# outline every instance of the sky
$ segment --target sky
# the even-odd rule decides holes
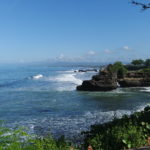
[[[90,62],[127,61],[133,59],[144,58],[142,59],[150,58],[150,10],[142,11],[140,7],[132,5],[129,0],[56,0],[0,0],[0,63],[15,62],[20,63],[42,61],[51,61]]]

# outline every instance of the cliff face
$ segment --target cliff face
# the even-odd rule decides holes
[[[93,76],[91,80],[89,80],[83,81],[82,85],[78,86],[77,85],[77,90],[86,91],[109,91],[117,88],[117,79],[115,74],[112,74],[106,70],[102,71],[101,71],[99,75],[97,75]]]
[[[133,71],[135,72],[131,71],[133,72],[128,72],[125,77],[126,78],[120,79],[118,81],[121,87],[143,87],[150,86],[150,74],[148,73],[139,72]]]
[[[91,80],[89,80],[83,81],[82,85],[78,86],[77,85],[77,90],[84,91],[110,91],[117,88],[119,82],[120,87],[143,87],[150,86],[150,73],[146,73],[137,71],[130,71],[122,78],[117,78],[117,74],[113,73],[112,73],[106,69],[102,71],[97,75],[93,76]]]

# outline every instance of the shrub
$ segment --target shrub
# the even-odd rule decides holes
[[[145,66],[149,67],[150,65],[150,59],[147,59],[145,62]]]
[[[71,143],[67,142],[66,141],[64,137],[59,138],[58,140],[54,139],[50,136],[44,137],[38,137],[31,135],[28,134],[22,129],[11,130],[7,128],[5,128],[1,126],[0,129],[0,150],[70,150]],[[78,150],[76,149],[74,148],[74,150]]]
[[[149,74],[150,72],[150,68],[146,68],[142,70],[142,72],[147,73]]]
[[[136,59],[138,60],[132,60],[131,64],[136,65],[144,65],[144,60],[140,59]]]
[[[89,144],[93,146],[94,149],[99,150],[118,150],[132,148],[143,146],[147,144],[147,139],[150,135],[150,117],[149,119],[150,111],[150,107],[146,107],[144,111],[135,113],[129,116],[126,115],[124,116],[120,119],[115,119],[111,122],[110,122],[103,124],[95,125],[91,126],[91,130],[83,133],[85,135],[84,144],[84,148],[86,148]]]
[[[127,70],[121,62],[116,62],[112,65],[109,65],[108,67],[108,71],[112,72],[110,73],[115,73],[116,74],[118,78],[123,78],[127,72]]]

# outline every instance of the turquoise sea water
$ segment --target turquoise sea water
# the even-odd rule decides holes
[[[49,130],[54,136],[63,135],[69,137],[78,135],[81,131],[89,129],[90,125],[97,123],[103,123],[110,120],[115,116],[119,117],[125,114],[129,114],[135,111],[143,109],[146,105],[150,103],[150,88],[129,88],[119,89],[109,92],[79,92],[75,90],[76,86],[82,83],[82,81],[86,79],[90,79],[92,75],[96,74],[95,72],[91,72],[85,73],[74,72],[74,70],[83,69],[88,69],[88,66],[84,67],[76,66],[66,67],[43,65],[1,65],[0,68],[0,120],[4,120],[8,126],[13,127],[20,126],[24,126],[29,128],[29,132],[39,134],[47,134]]]

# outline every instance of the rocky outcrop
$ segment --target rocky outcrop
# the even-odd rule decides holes
[[[117,79],[115,74],[112,74],[106,70],[102,71],[100,71],[100,74],[93,76],[91,80],[89,80],[83,81],[82,85],[78,86],[77,85],[77,90],[84,91],[109,91],[117,88]]]
[[[128,71],[128,73],[122,78],[117,78],[117,74],[112,73],[106,68],[105,70],[101,71],[100,72],[98,75],[93,76],[91,80],[89,80],[83,81],[82,85],[78,86],[77,85],[77,90],[82,91],[110,91],[116,89],[118,86],[118,82],[120,87],[143,87],[150,86],[150,73],[143,72],[139,71]]]
[[[90,69],[82,70],[84,69],[80,69],[78,70],[73,71],[76,72],[98,72],[98,70],[96,69]]]
[[[121,87],[143,87],[150,86],[150,74],[145,72],[146,73],[142,72],[132,71],[133,72],[128,72],[125,77],[126,78],[120,79],[118,81]]]

